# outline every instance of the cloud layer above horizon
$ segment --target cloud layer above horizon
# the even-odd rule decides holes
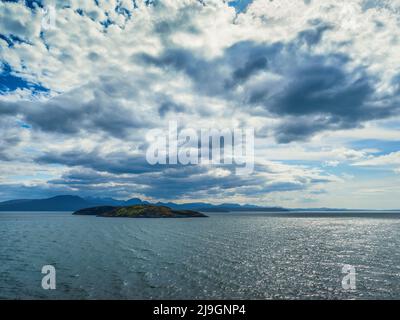
[[[400,208],[400,104],[400,1],[354,0],[350,1],[276,0],[233,1],[213,0],[157,0],[72,1],[2,1],[0,8],[0,200],[41,197],[63,194],[123,198],[138,197],[149,200],[232,202],[301,207]],[[153,166],[146,162],[146,134],[152,129],[166,130],[170,121],[178,121],[180,128],[236,128],[251,127],[255,129],[255,171],[247,176],[238,176],[230,166]],[[55,7],[54,26],[43,25],[47,9]]]

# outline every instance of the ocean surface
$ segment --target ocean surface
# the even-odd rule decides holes
[[[221,299],[400,299],[400,214],[392,213],[231,213],[207,213],[210,218],[154,219],[107,218],[84,216],[74,216],[70,213],[32,212],[0,212],[0,299]],[[53,265],[56,270],[56,290],[44,290],[41,286],[42,277],[41,270],[43,265]],[[356,290],[346,290],[342,288],[342,268],[344,264],[354,265],[356,272]]]

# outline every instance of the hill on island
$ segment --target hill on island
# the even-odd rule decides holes
[[[189,210],[172,210],[171,208],[164,206],[159,206],[144,204],[146,205],[137,205],[121,207],[105,206],[96,207],[88,208],[76,211],[73,215],[91,215],[103,217],[116,217],[139,218],[177,218],[200,217],[208,217],[200,212]]]

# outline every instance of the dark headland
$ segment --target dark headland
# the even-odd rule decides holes
[[[200,212],[189,210],[174,210],[170,208],[165,206],[145,205],[134,205],[132,206],[120,206],[116,207],[114,206],[101,206],[88,208],[79,210],[73,213],[76,215],[91,215],[103,217],[115,217],[138,218],[175,218],[208,217]]]

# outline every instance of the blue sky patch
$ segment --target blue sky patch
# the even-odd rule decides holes
[[[400,141],[395,141],[379,140],[366,139],[364,140],[360,140],[351,142],[351,147],[355,149],[373,149],[380,150],[377,152],[373,154],[377,156],[386,154],[399,151]]]
[[[29,89],[35,92],[49,92],[49,89],[44,87],[39,84],[30,83],[23,78],[16,75],[12,70],[8,64],[3,64],[0,74],[0,94],[7,92],[14,91],[18,89]]]
[[[228,2],[229,6],[234,7],[237,13],[240,13],[245,11],[250,4],[251,4],[252,0],[236,0]]]

